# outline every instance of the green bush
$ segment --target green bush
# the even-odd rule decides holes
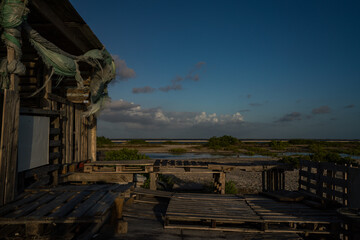
[[[236,186],[235,182],[230,180],[231,181],[226,181],[225,186],[225,193],[228,194],[237,194],[238,192],[238,190]]]
[[[187,152],[187,150],[183,148],[171,148],[173,149],[169,149],[168,151],[173,154],[182,154]]]
[[[211,137],[206,145],[208,147],[216,150],[222,148],[228,147],[231,146],[236,145],[241,142],[236,138],[231,136],[225,135],[221,137]]]
[[[101,147],[105,145],[112,145],[114,144],[110,139],[103,136],[99,136],[101,137],[97,137],[96,140],[97,147]]]
[[[141,139],[133,139],[126,142],[129,144],[148,144],[145,140]]]
[[[132,160],[151,159],[147,156],[139,153],[138,150],[135,150],[124,148],[120,150],[105,151],[105,161],[109,161],[126,160]]]

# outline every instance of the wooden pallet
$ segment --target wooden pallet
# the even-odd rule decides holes
[[[261,224],[261,219],[247,204],[244,198],[239,196],[233,195],[201,194],[175,194],[171,199],[166,213],[165,222],[165,228],[181,228],[192,229],[193,227],[205,229],[211,228],[211,230],[218,230],[231,229],[235,230],[235,228],[228,228],[227,224],[235,224],[242,227],[237,227],[235,231],[250,232],[258,232],[257,228],[260,222]]]
[[[318,234],[331,234],[336,232],[341,221],[336,215],[335,211],[323,211],[311,208],[301,203],[290,203],[280,202],[258,195],[248,195],[244,197],[235,195],[194,194],[174,194],[170,201],[165,219],[165,228],[200,229],[241,232],[270,232],[293,233]]]
[[[172,197],[174,193],[172,192],[165,191],[153,190],[141,188],[135,188],[133,192],[134,194],[139,195],[149,196],[156,197],[170,198]]]
[[[0,208],[0,225],[14,225],[25,224],[26,231],[40,228],[45,224],[77,224],[88,223],[98,227],[103,224],[111,215],[111,210],[114,205],[115,198],[125,198],[125,194],[128,194],[133,184],[122,185],[112,184],[105,184],[103,185],[75,186],[73,185],[39,189],[29,189],[18,197],[12,202]]]
[[[312,233],[321,233],[328,234],[338,229],[341,219],[337,215],[336,211],[332,210],[321,210],[312,208],[302,203],[294,202],[281,202],[259,195],[246,195],[245,198],[248,204],[264,221],[266,224],[264,230],[271,229],[271,225],[279,224],[288,225],[292,228],[293,231],[299,232],[303,231],[308,233],[310,228]]]
[[[101,161],[97,162],[87,163],[84,166],[84,172],[89,173],[148,173],[153,171],[153,168],[154,160],[135,160],[133,161]]]

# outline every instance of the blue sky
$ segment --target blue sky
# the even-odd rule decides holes
[[[256,0],[240,1],[129,0],[105,1],[101,4],[94,0],[71,0],[74,6],[108,50],[116,57],[119,68],[119,75],[115,83],[110,85],[109,92],[112,101],[99,117],[98,134],[113,138],[203,138],[228,134],[241,138],[360,138],[360,1],[331,1],[327,0],[289,1]]]

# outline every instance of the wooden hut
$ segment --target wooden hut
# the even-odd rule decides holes
[[[27,14],[27,25],[22,24],[15,27],[21,33],[20,39],[22,56],[18,60],[26,67],[26,71],[19,75],[16,71],[1,72],[2,76],[8,77],[8,87],[4,82],[0,93],[0,124],[1,130],[0,153],[0,206],[12,200],[27,187],[35,184],[48,184],[57,185],[70,166],[75,166],[84,161],[94,161],[96,157],[96,117],[92,114],[85,114],[92,102],[90,88],[96,68],[95,64],[77,63],[82,77],[81,88],[75,76],[60,76],[56,73],[52,76],[52,67],[44,63],[44,59],[40,56],[34,45],[29,42],[29,26],[36,31],[45,39],[71,56],[80,56],[91,50],[96,49],[100,50],[104,48],[102,44],[74,8],[68,0],[32,0],[26,5],[27,9],[23,10],[23,15]],[[6,58],[8,64],[20,57],[16,49],[2,41],[0,48],[1,58]],[[25,1],[17,0],[18,4]],[[5,32],[4,27],[1,32]]]

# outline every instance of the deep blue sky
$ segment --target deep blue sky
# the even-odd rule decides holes
[[[114,138],[126,138],[130,137],[147,138],[151,137],[192,138],[217,136],[228,134],[242,138],[360,138],[360,1],[331,1],[327,0],[289,1],[258,0],[236,1],[132,0],[100,1],[90,0],[71,0],[74,6],[108,50],[117,57],[120,70],[118,81],[110,86],[109,93],[113,103],[100,115],[98,134]]]

